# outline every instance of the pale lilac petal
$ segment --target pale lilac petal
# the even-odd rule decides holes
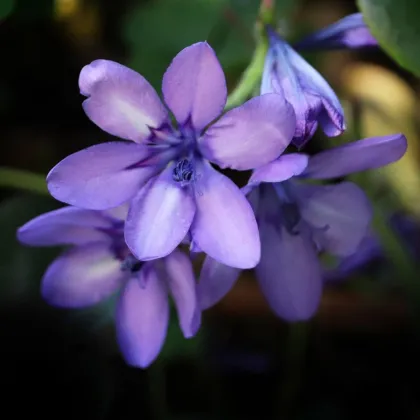
[[[278,157],[290,143],[294,135],[296,122],[293,108],[284,98],[276,94],[266,94],[252,99],[237,108],[230,110],[218,121],[209,128],[199,142],[199,148],[204,157],[223,168],[227,167],[239,170],[246,170],[255,168],[265,164]]]
[[[256,169],[250,177],[248,184],[253,187],[258,186],[261,182],[271,183],[282,182],[301,174],[307,166],[309,157],[307,155],[299,153],[293,153],[284,155],[266,165]]]
[[[92,243],[86,245],[74,247],[57,258],[48,268],[42,280],[41,292],[44,299],[51,305],[68,308],[80,308],[96,304],[105,299],[118,290],[127,276],[120,268],[121,262],[115,258],[108,244],[104,243]]]
[[[227,91],[225,79],[223,71],[213,49],[205,42],[200,42],[183,49],[173,60],[163,78],[162,88],[165,101],[174,114],[179,124],[184,125],[189,119],[194,128],[199,131],[221,114],[226,103]]]
[[[153,179],[136,195],[131,204],[125,227],[125,237],[127,244],[135,256],[141,260],[149,260],[163,257],[171,253],[182,241],[190,228],[195,212],[195,207],[193,195],[189,187],[183,187],[172,178],[173,166],[169,166],[160,175]]]
[[[190,338],[196,334],[200,325],[201,319],[201,311],[198,306],[196,288],[196,282],[191,262],[189,258],[182,252],[178,250],[174,250],[171,254],[165,257],[164,261],[167,275],[167,282],[169,290],[174,300],[178,315],[180,326],[183,333],[186,338]]]
[[[207,255],[204,261],[201,271],[197,291],[199,303],[202,310],[208,309],[209,308],[216,304],[229,292],[236,282],[242,270],[236,268],[230,267],[220,263]]]
[[[191,228],[193,240],[203,251],[213,258],[229,266],[240,268],[252,268],[258,263],[260,256],[260,244],[257,224],[251,206],[243,194],[232,181],[212,168],[209,163],[203,161],[197,169],[198,178],[195,187],[195,196],[197,209],[195,218]]]
[[[311,186],[307,185],[298,189],[299,193],[298,198],[301,216],[310,224],[316,234],[317,240],[325,250],[335,255],[344,256],[350,255],[355,252],[363,239],[367,233],[372,217],[372,209],[368,199],[363,191],[355,184],[348,182],[344,182],[339,184],[323,186]]]
[[[58,200],[79,207],[96,210],[101,210],[116,207],[131,199],[142,185],[158,170],[155,166],[126,169],[148,158],[150,152],[145,148],[137,144],[121,142],[111,142],[93,146],[75,153],[62,160],[51,170],[47,177],[48,188],[52,196]]]
[[[344,48],[353,49],[378,46],[378,44],[365,23],[361,13],[355,13],[345,17],[334,23],[322,29],[300,41],[294,45],[295,49],[305,50],[322,49],[337,49]]]
[[[261,289],[270,306],[278,316],[288,321],[300,321],[309,319],[315,314],[320,302],[322,291],[322,272],[315,248],[306,231],[301,231],[301,234],[291,234],[283,227],[266,223],[261,223],[260,230],[262,248],[260,264],[255,268]]]
[[[108,236],[99,229],[103,228],[107,228],[111,227],[111,220],[103,215],[101,212],[67,206],[41,215],[33,219],[18,229],[17,236],[19,241],[27,245],[42,246],[49,246],[69,244],[79,245],[99,241],[108,241]]]
[[[105,211],[104,210],[104,214],[108,215],[112,218],[121,221],[125,221],[127,217],[129,209],[129,206],[130,202],[126,202],[121,205],[114,208],[109,209]]]
[[[80,74],[79,81],[80,92],[89,98],[83,102],[83,108],[90,119],[103,130],[111,134],[124,139],[140,142],[149,137],[150,133],[149,127],[158,128],[168,119],[168,115],[155,90],[140,74],[118,63],[107,60],[96,60],[83,68]]]
[[[133,366],[144,368],[149,366],[157,357],[162,347],[166,337],[169,317],[169,308],[167,290],[164,282],[162,282],[154,268],[152,263],[146,263],[139,273],[140,279],[134,277],[129,280],[121,294],[117,307],[116,316],[116,329],[118,342],[122,353],[127,363]]]
[[[345,176],[352,173],[381,167],[399,160],[405,153],[407,149],[407,138],[402,134],[394,134],[385,136],[368,138],[350,143],[324,151],[315,155],[309,159],[309,163],[303,174],[306,177],[316,179],[325,179]]]

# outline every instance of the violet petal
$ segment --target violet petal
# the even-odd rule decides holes
[[[324,281],[330,283],[338,282],[349,279],[351,275],[366,266],[370,262],[382,256],[382,248],[379,240],[371,231],[362,241],[355,252],[348,256],[341,259],[335,267],[324,270]]]
[[[138,274],[145,279],[131,278],[123,289],[117,306],[116,317],[116,325],[117,339],[122,353],[127,363],[133,366],[144,368],[148,367],[157,357],[165,341],[169,318],[169,308],[167,290],[164,282],[159,277],[152,263],[146,263]],[[142,287],[143,283],[147,287]]]
[[[338,97],[323,77],[290,46],[270,29],[269,33],[270,47],[265,62],[261,90],[261,94],[273,92],[277,93],[292,104],[296,115],[296,129],[293,141],[296,146],[301,147],[311,138],[317,127],[318,123],[322,125],[325,133],[329,136],[335,136],[340,134],[345,130],[344,113]]]
[[[280,156],[279,158],[255,170],[249,179],[248,186],[255,187],[263,182],[270,183],[282,182],[301,174],[307,167],[309,156],[301,153],[292,153]],[[245,192],[249,192],[248,188]]]
[[[220,263],[207,255],[204,261],[201,271],[198,285],[197,286],[197,292],[200,306],[202,310],[208,309],[209,308],[216,304],[229,292],[236,282],[242,270],[236,268],[230,267]]]
[[[291,105],[278,94],[267,94],[253,98],[242,105],[229,111],[218,121],[210,127],[199,141],[199,148],[204,157],[223,168],[227,167],[239,170],[246,170],[255,168],[265,164],[278,157],[290,143],[295,131],[295,114]]]
[[[239,188],[229,179],[211,167],[208,162],[201,162],[197,167],[198,178],[195,185],[195,197],[197,209],[195,218],[191,227],[192,238],[198,247],[213,258],[229,266],[240,268],[252,268],[258,263],[260,256],[260,243],[257,224],[251,206]]]
[[[116,62],[101,59],[94,61],[82,69],[79,78],[79,85],[81,93],[89,98],[83,102],[83,108],[90,119],[103,130],[117,137],[137,142],[141,142],[150,136],[150,128],[158,128],[168,119],[168,115],[155,90],[140,74]]]
[[[183,49],[173,60],[163,78],[162,88],[165,101],[174,114],[179,124],[183,125],[190,119],[193,127],[199,131],[221,114],[226,103],[227,91],[225,77],[222,69],[213,49],[205,42],[200,42]]]
[[[402,134],[395,134],[384,136],[367,138],[330,149],[317,154],[310,158],[308,165],[303,174],[304,177],[315,179],[325,179],[345,176],[352,173],[381,167],[399,160],[407,150],[407,138]]]
[[[50,172],[47,177],[48,188],[52,196],[58,200],[79,207],[96,210],[102,210],[116,207],[132,198],[140,187],[158,170],[155,166],[126,169],[147,158],[150,152],[146,148],[136,144],[123,142],[111,142],[92,146],[70,155],[57,164]]]
[[[339,184],[319,186],[304,185],[298,188],[299,193],[298,197],[300,213],[303,219],[307,221],[313,229],[317,241],[325,251],[338,256],[348,256],[355,252],[368,231],[372,216],[372,209],[368,199],[363,191],[355,184],[348,182],[344,182]]]
[[[108,241],[108,236],[97,228],[107,228],[111,227],[111,222],[101,212],[76,208],[71,206],[67,206],[57,210],[51,211],[34,218],[18,229],[17,236],[19,241],[27,245],[42,246],[49,246],[70,244],[79,245],[99,241]]]
[[[125,237],[127,244],[135,256],[141,260],[149,260],[163,257],[171,253],[182,241],[190,228],[195,212],[195,205],[193,195],[189,186],[183,187],[173,179],[173,166],[169,166],[160,174],[151,180],[135,197],[132,201],[125,227]]]
[[[256,269],[257,276],[262,291],[269,304],[276,314],[287,321],[299,321],[306,320],[312,317],[318,308],[322,292],[322,273],[321,268],[314,245],[304,231],[299,234],[289,234],[285,228],[281,226],[279,220],[279,225],[275,226],[267,223],[261,223],[260,230],[262,247],[261,260]]]
[[[50,305],[68,308],[81,308],[96,304],[105,299],[118,290],[127,276],[120,270],[120,261],[116,259],[112,253],[108,244],[104,243],[91,243],[86,245],[74,247],[55,259],[48,268],[42,280],[41,291],[43,297]]]
[[[355,13],[349,15],[303,39],[294,45],[294,49],[301,50],[328,49],[342,49],[340,48],[355,49],[369,47],[376,47],[378,43],[371,33],[364,21],[362,13]]]
[[[109,216],[114,219],[121,221],[125,221],[127,217],[129,209],[129,202],[125,202],[119,206],[103,211],[104,214]]]
[[[167,282],[169,290],[174,300],[178,315],[180,326],[185,338],[191,338],[197,333],[201,320],[201,311],[197,304],[196,282],[191,262],[189,258],[182,252],[178,250],[175,250],[164,259],[167,276]]]

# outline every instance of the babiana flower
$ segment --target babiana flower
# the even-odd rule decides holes
[[[363,240],[356,252],[351,255],[338,259],[336,265],[325,270],[324,278],[328,282],[338,282],[349,279],[350,276],[363,272],[371,267],[376,267],[376,263],[380,262],[386,271],[389,266],[385,251],[378,236],[371,230]],[[396,213],[389,218],[389,225],[395,235],[400,239],[403,246],[408,255],[415,260],[420,257],[420,242],[419,244],[420,229],[419,222],[407,215]]]
[[[374,38],[366,24],[361,13],[355,13],[345,17],[334,23],[312,34],[293,45],[296,50],[310,50],[321,49],[325,50],[332,49],[357,49],[374,47],[378,46],[377,40]]]
[[[349,256],[355,253],[369,230],[372,212],[368,199],[359,187],[350,182],[322,185],[302,182],[306,179],[323,180],[342,177],[351,173],[380,167],[400,159],[405,153],[407,146],[406,138],[400,134],[364,139],[325,151],[311,157],[300,153],[285,154],[272,162],[254,171],[244,191],[253,207],[258,222],[262,246],[260,263],[255,268],[260,287],[269,304],[277,315],[288,321],[306,320],[316,312],[321,297],[324,273],[318,257],[319,252],[326,252],[341,257]],[[208,256],[204,263],[198,286],[198,296],[202,310],[212,306],[228,292],[238,277],[240,270],[222,265]]]
[[[251,207],[237,186],[211,166],[210,161],[223,168],[242,170],[254,169],[269,162],[279,156],[291,142],[295,129],[295,115],[292,107],[281,95],[269,94],[256,97],[220,117],[226,102],[227,90],[223,71],[212,48],[206,42],[199,42],[184,49],[175,57],[163,77],[162,89],[165,106],[153,88],[143,77],[132,70],[112,61],[96,60],[82,69],[79,80],[80,91],[86,98],[82,106],[89,118],[104,131],[131,142],[111,142],[90,147],[67,157],[52,169],[47,178],[49,191],[58,200],[82,208],[100,210],[115,207],[130,200],[130,208],[125,226],[125,240],[133,255],[140,260],[151,260],[169,255],[185,237],[189,237],[194,245],[215,259],[225,264],[240,268],[250,268],[258,263],[260,256],[260,243],[256,221]],[[166,105],[178,122],[173,125]]]
[[[119,291],[119,295],[115,318],[117,337],[120,349],[128,364],[139,367],[146,367],[152,363],[158,355],[165,339],[169,318],[168,293],[172,296],[176,306],[181,329],[186,339],[194,336],[200,326],[201,312],[198,307],[196,296],[196,283],[190,260],[184,253],[176,249],[162,259],[145,262],[137,260],[125,244],[123,230],[127,210],[127,206],[105,211],[95,211],[68,206],[39,216],[30,221],[19,229],[17,235],[21,243],[33,246],[47,246],[66,245],[70,247],[47,268],[42,280],[41,291],[43,298],[51,305],[64,308],[82,308],[97,304]]]
[[[312,67],[307,61],[284,40],[270,28],[268,28],[269,48],[265,61],[261,87],[261,94],[276,93],[292,105],[296,115],[296,128],[293,139],[293,144],[300,148],[312,137],[319,125],[327,136],[337,136],[345,130],[344,111],[336,94],[319,72]]]

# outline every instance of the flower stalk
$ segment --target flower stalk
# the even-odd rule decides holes
[[[4,168],[0,168],[0,187],[12,188],[44,195],[49,195],[44,175],[37,174],[22,170],[3,167]]]
[[[260,5],[259,14],[256,21],[256,46],[251,60],[241,77],[237,85],[228,97],[225,109],[227,110],[240,105],[252,96],[261,79],[263,71],[265,58],[268,51],[268,38],[265,30],[265,26],[274,24],[275,18],[275,0],[262,0]]]

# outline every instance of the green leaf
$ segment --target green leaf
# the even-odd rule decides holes
[[[199,331],[196,336],[189,339],[187,339],[183,336],[179,326],[177,314],[175,310],[172,310],[165,343],[159,357],[164,361],[171,361],[175,359],[184,358],[193,359],[199,357],[201,351],[204,347],[204,337],[203,326]]]
[[[128,65],[141,73],[155,88],[160,90],[160,82],[163,74],[173,58],[180,50],[193,43],[207,39],[213,26],[218,18],[225,0],[215,0],[211,1],[205,0],[154,0],[129,12],[125,22],[124,35],[131,52]]]
[[[363,14],[364,18],[372,33],[384,50],[403,67],[417,75],[420,76],[420,2],[416,0],[358,0],[358,5]]]
[[[12,12],[14,7],[14,0],[1,0],[0,3],[0,19],[4,19],[8,17]]]
[[[29,172],[29,171],[3,167],[0,167],[0,187],[6,187],[20,189],[45,195],[49,195],[46,182],[46,176]]]

